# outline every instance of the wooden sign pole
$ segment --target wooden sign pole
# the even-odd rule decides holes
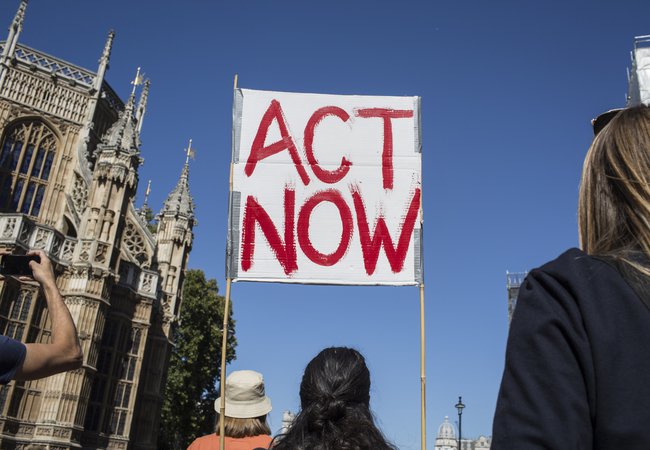
[[[220,446],[220,450],[225,450],[225,399],[226,361],[227,346],[228,326],[229,305],[230,301],[231,281],[229,277],[226,281],[226,289],[224,311],[224,317],[222,329],[221,366],[221,383],[220,394],[221,398],[220,407],[220,421],[219,426]]]
[[[421,352],[420,356],[421,370],[420,379],[421,377],[421,450],[426,450],[426,386],[425,363],[425,326],[424,303],[424,283],[420,283],[420,326]]]
[[[424,267],[421,265],[421,281],[419,286],[420,296],[420,360],[421,370],[420,374],[421,386],[421,450],[426,450],[426,383],[425,360],[425,318],[424,285]],[[420,222],[422,225],[424,221],[423,202],[423,195],[420,198]],[[421,253],[423,253],[423,244],[421,240]]]
[[[225,406],[226,364],[229,312],[232,280],[229,273],[226,282],[226,287],[224,311],[222,330],[221,363],[220,380],[220,395],[221,399],[220,403],[219,422],[220,450],[225,450]],[[229,195],[232,196],[233,186],[233,175],[234,161],[231,160],[229,182]],[[234,90],[237,89],[239,75],[235,74],[234,81]]]

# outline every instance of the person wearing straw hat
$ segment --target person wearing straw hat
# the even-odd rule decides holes
[[[271,442],[271,432],[267,422],[267,414],[272,410],[271,399],[265,395],[265,388],[262,374],[251,370],[233,371],[226,379],[225,394],[225,450],[251,450],[257,448],[268,448]],[[215,402],[215,411],[217,411],[216,432],[196,439],[192,443],[187,450],[214,450],[220,448],[219,423],[219,413],[221,401],[221,396]]]

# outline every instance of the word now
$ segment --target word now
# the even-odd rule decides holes
[[[252,267],[255,249],[256,225],[259,226],[276,258],[283,268],[286,275],[290,275],[298,269],[295,236],[305,256],[314,263],[323,266],[333,266],[347,253],[354,229],[352,213],[340,191],[333,189],[319,191],[308,198],[300,208],[297,217],[297,228],[295,210],[295,191],[287,186],[284,191],[284,241],[280,236],[278,229],[265,210],[251,194],[247,197],[243,219],[241,267],[246,272]],[[373,275],[382,246],[394,274],[402,270],[420,206],[420,189],[416,188],[400,224],[399,236],[396,247],[381,213],[373,225],[373,233],[371,234],[363,199],[357,187],[350,187],[351,191],[366,274]],[[323,253],[316,249],[310,239],[309,233],[311,216],[314,208],[324,202],[329,202],[337,208],[342,226],[341,235],[336,250],[331,253]]]
[[[308,186],[310,178],[303,165],[293,138],[289,133],[280,103],[276,100],[272,100],[261,120],[256,134],[254,138],[244,171],[248,178],[252,175],[258,162],[282,151],[287,150],[303,184]],[[327,116],[334,116],[345,122],[349,121],[350,115],[340,107],[328,106],[316,110],[311,116],[304,129],[304,143],[307,159],[316,177],[324,183],[333,184],[342,180],[350,170],[351,162],[343,157],[339,167],[334,170],[326,170],[320,167],[313,150],[313,143],[316,126]],[[413,117],[413,110],[396,110],[384,108],[367,108],[355,110],[355,116],[363,118],[379,118],[383,120],[383,129],[384,133],[382,157],[382,177],[384,189],[393,189],[393,144],[392,119],[407,118]],[[282,138],[278,141],[269,145],[264,145],[270,127],[274,120],[277,123]]]

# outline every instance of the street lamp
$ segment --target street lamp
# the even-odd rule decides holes
[[[459,433],[458,440],[458,450],[461,450],[462,428],[462,413],[465,406],[462,402],[462,398],[460,395],[459,398],[458,403],[454,406],[457,408],[458,414],[458,429]]]

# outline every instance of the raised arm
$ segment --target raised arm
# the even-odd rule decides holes
[[[31,343],[25,344],[27,349],[25,359],[21,367],[16,371],[15,380],[28,380],[46,377],[61,372],[75,369],[81,366],[83,357],[77,334],[77,330],[69,311],[56,285],[52,264],[45,253],[41,251],[33,251],[28,254],[40,255],[40,263],[33,261],[29,263],[33,273],[33,278],[41,285],[47,304],[52,326],[51,335],[51,342],[47,344]]]

